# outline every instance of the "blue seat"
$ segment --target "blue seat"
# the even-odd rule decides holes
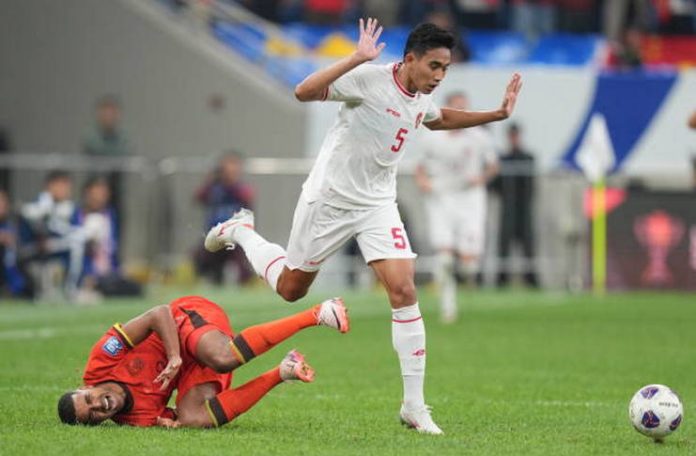
[[[265,67],[266,71],[273,77],[290,87],[294,87],[310,74],[318,69],[317,62],[313,59],[309,58],[291,57],[270,57],[266,62]]]
[[[471,62],[492,65],[503,65],[518,64],[522,62],[527,58],[528,52],[528,45],[523,35],[515,32],[495,32],[473,31],[467,34],[466,39],[471,51]]]
[[[214,36],[249,60],[254,61],[259,61],[263,59],[265,52],[265,37],[263,37],[255,30],[244,24],[234,24],[223,22],[218,22],[213,25],[212,30]]]
[[[604,41],[599,36],[591,35],[553,34],[541,38],[532,50],[528,59],[528,63],[539,64],[575,66],[583,66],[592,63],[597,50]]]

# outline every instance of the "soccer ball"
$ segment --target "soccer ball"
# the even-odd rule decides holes
[[[683,407],[680,399],[676,393],[667,386],[658,384],[646,385],[635,393],[629,405],[629,417],[635,429],[640,433],[659,441],[677,429],[681,423],[683,416]]]

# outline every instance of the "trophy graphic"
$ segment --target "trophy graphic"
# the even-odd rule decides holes
[[[653,286],[663,286],[673,283],[673,278],[667,264],[667,260],[670,250],[676,246],[684,235],[685,227],[682,221],[661,210],[657,210],[637,218],[634,224],[634,232],[639,242],[647,249],[648,263],[641,276],[641,282],[646,285]]]

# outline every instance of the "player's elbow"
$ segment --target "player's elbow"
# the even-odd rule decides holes
[[[321,95],[322,94],[318,93],[306,84],[303,82],[296,86],[294,91],[295,97],[298,101],[303,102],[315,101],[320,99]]]
[[[302,84],[298,84],[295,88],[294,94],[296,99],[301,102],[305,102],[310,101],[309,93],[305,86]]]

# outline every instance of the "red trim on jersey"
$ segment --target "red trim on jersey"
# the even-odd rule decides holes
[[[399,320],[395,319],[391,320],[396,323],[409,323],[417,321],[422,319],[422,315],[418,317],[413,319],[403,320]]]
[[[269,268],[278,261],[282,259],[286,258],[286,256],[279,256],[270,262],[267,266],[264,273],[264,279],[268,282],[267,276]]]
[[[394,81],[397,86],[398,89],[405,95],[409,97],[414,98],[417,94],[409,92],[405,87],[404,87],[400,81],[397,76],[397,72],[401,65],[401,63],[395,63],[393,66],[393,71],[392,69],[393,77]]]

